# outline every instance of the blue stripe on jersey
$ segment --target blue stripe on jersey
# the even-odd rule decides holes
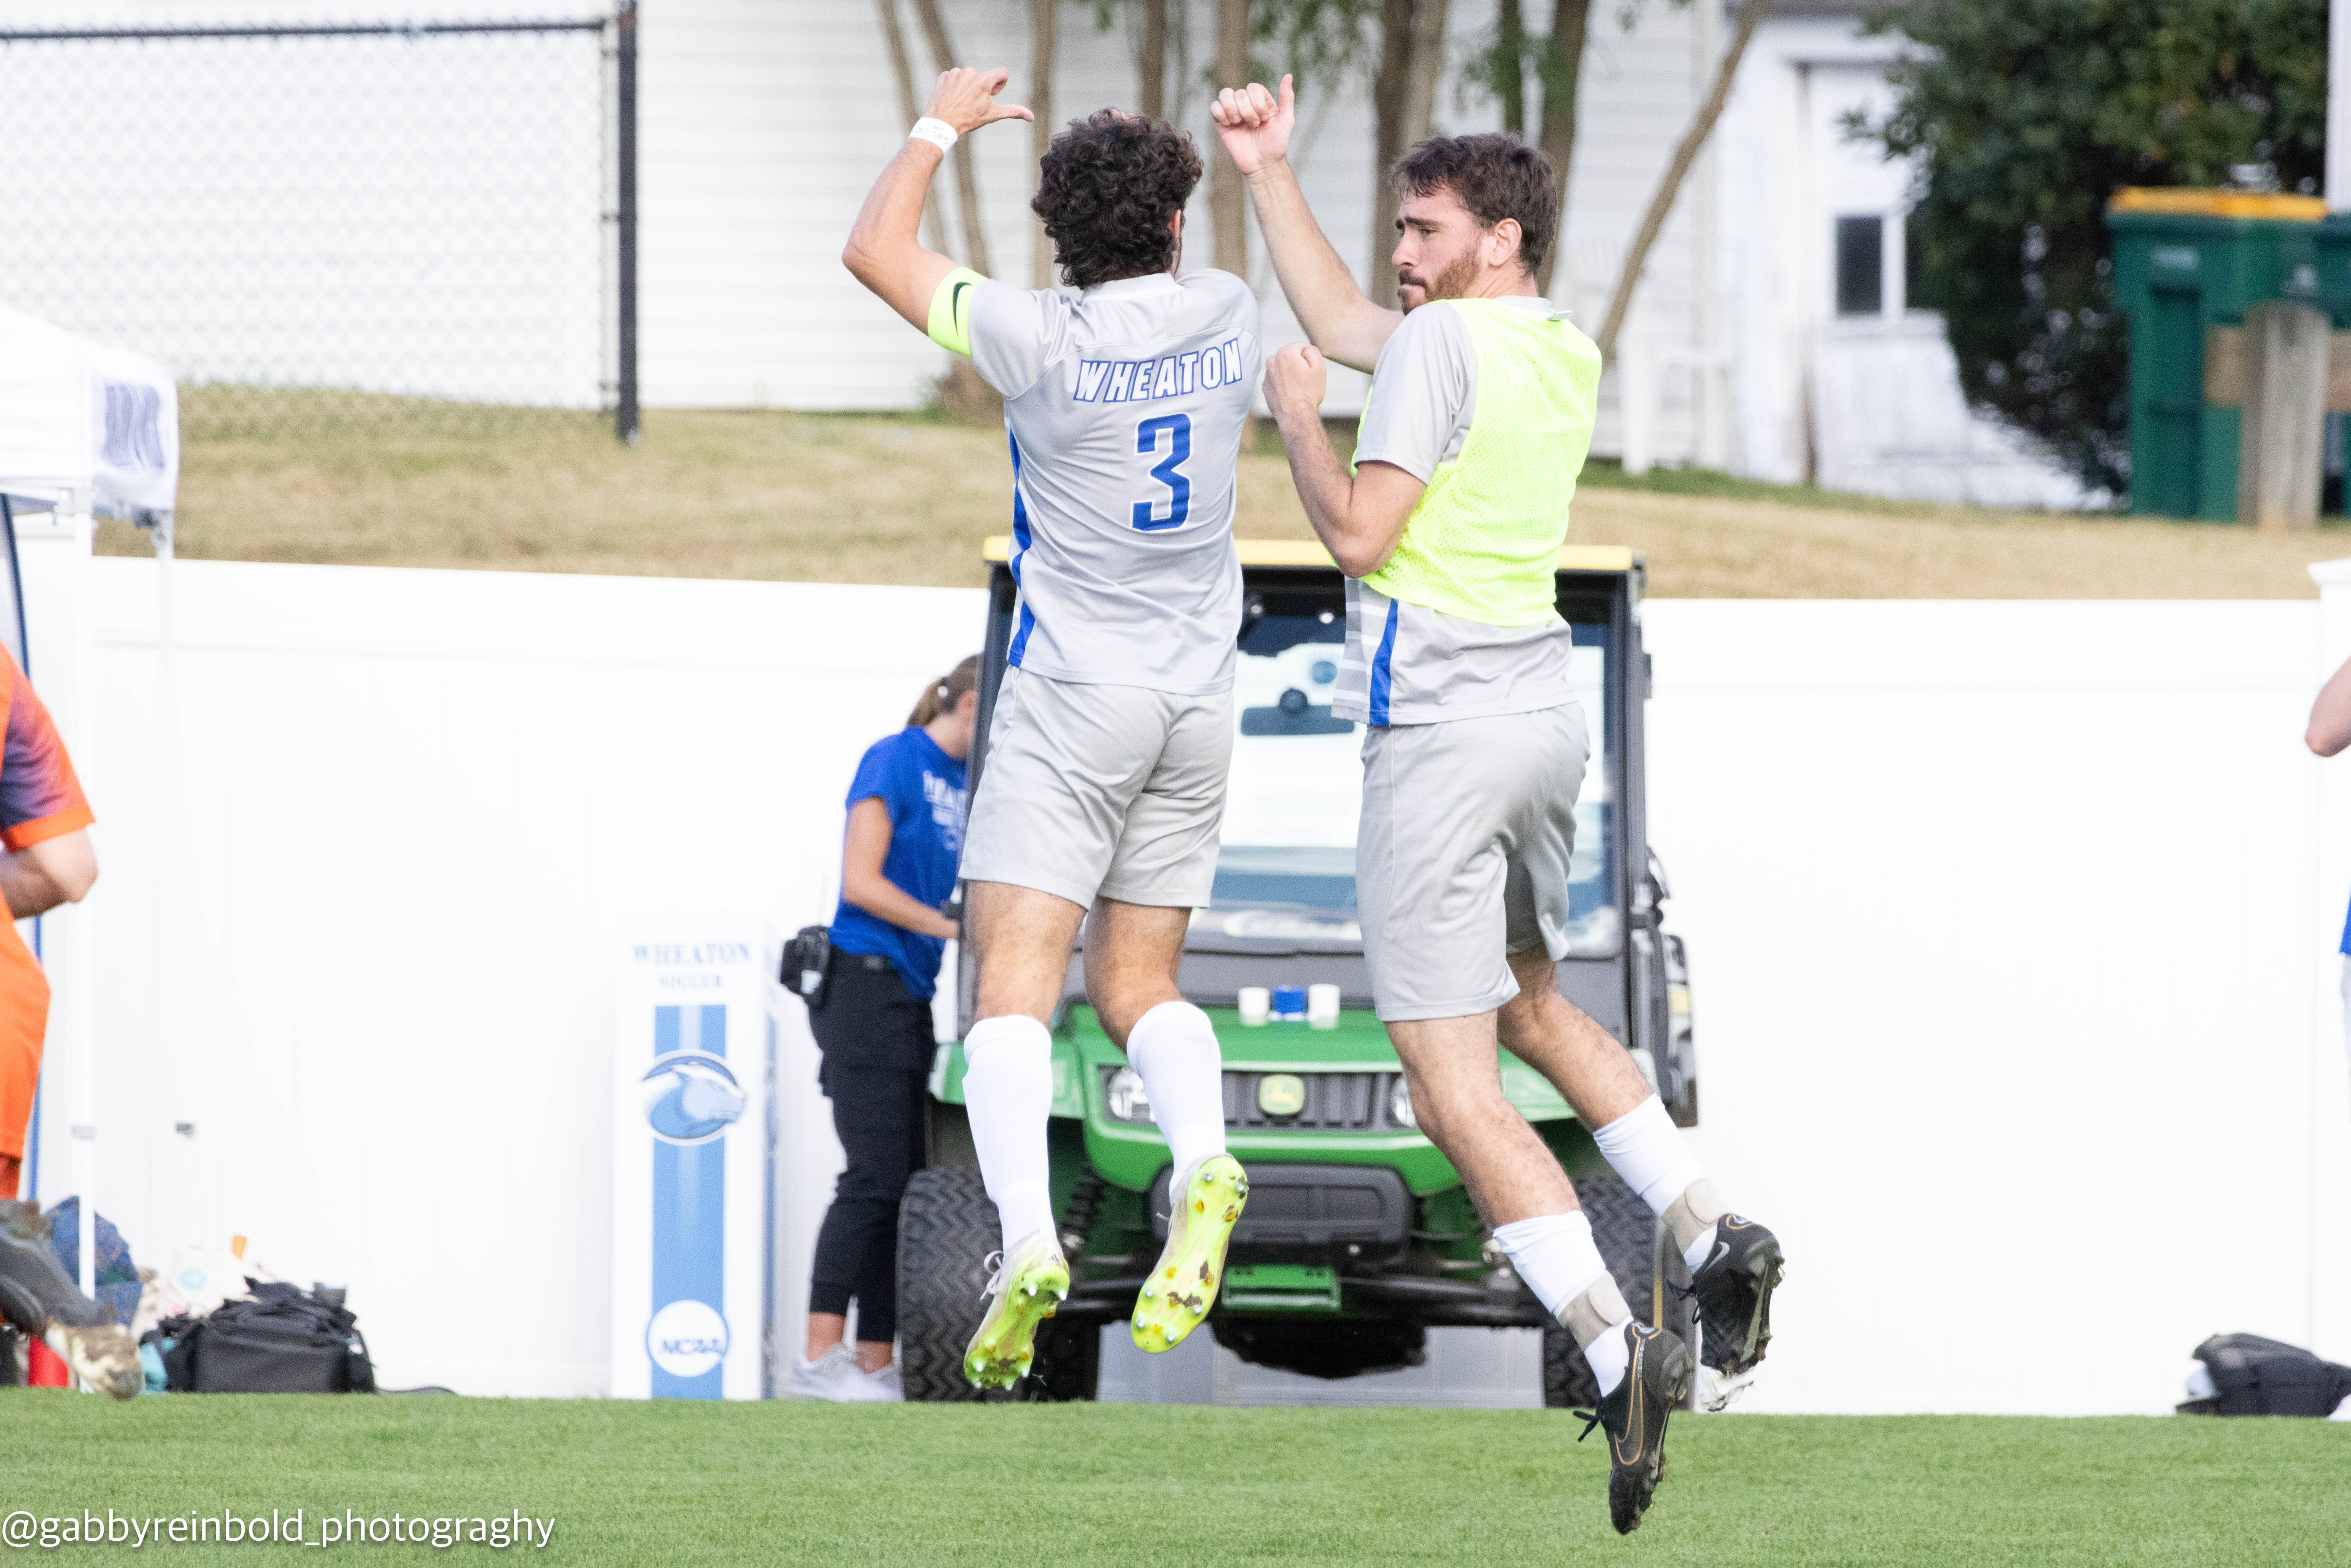
[[[1020,580],[1022,557],[1031,545],[1031,534],[1021,489],[1021,455],[1017,436],[1008,431],[1015,478],[1014,512],[1014,550],[1009,557],[1008,564],[1018,586]],[[1016,668],[1020,665],[1029,637],[1035,626],[1035,617],[1024,597],[1015,636],[1008,650],[1008,664]]]
[[[1024,500],[1020,488],[1022,463],[1020,450],[1017,436],[1007,431],[1015,478],[1014,510],[1014,539],[1017,551],[1024,552],[1030,547],[1031,536]],[[1019,577],[1019,558],[1017,552],[1009,562],[1017,581]]]
[[[1399,612],[1398,601],[1390,600],[1383,634],[1372,664],[1369,694],[1369,723],[1385,726],[1389,720],[1393,654],[1397,633]]]

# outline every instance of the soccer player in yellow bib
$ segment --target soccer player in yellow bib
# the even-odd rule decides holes
[[[1697,1375],[1691,1353],[1671,1331],[1634,1323],[1558,1160],[1502,1094],[1497,1040],[1554,1082],[1619,1174],[1667,1220],[1690,1267],[1701,1310],[1701,1354],[1719,1375],[1736,1379],[1763,1355],[1782,1257],[1770,1230],[1728,1210],[1655,1092],[1622,1045],[1558,992],[1554,962],[1564,957],[1574,801],[1591,756],[1585,720],[1569,685],[1571,632],[1556,612],[1555,563],[1594,423],[1601,360],[1595,345],[1538,294],[1535,275],[1560,226],[1552,168],[1543,152],[1501,134],[1433,138],[1394,166],[1400,312],[1369,302],[1318,226],[1286,162],[1294,103],[1287,77],[1278,98],[1260,85],[1222,91],[1212,114],[1248,185],[1281,287],[1311,340],[1269,355],[1265,386],[1307,515],[1348,580],[1348,635],[1333,713],[1368,724],[1357,866],[1359,909],[1376,1009],[1403,1062],[1419,1125],[1451,1159],[1519,1274],[1583,1347],[1603,1393],[1594,1419],[1611,1440],[1611,1519],[1619,1532],[1636,1529],[1660,1476],[1666,1421]],[[1352,467],[1339,462],[1321,423],[1327,357],[1374,375]]]

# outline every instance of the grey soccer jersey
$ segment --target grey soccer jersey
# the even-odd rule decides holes
[[[1020,592],[1009,664],[1059,681],[1141,687],[1174,695],[1206,695],[1230,689],[1241,611],[1240,573],[1232,536],[1239,439],[1262,367],[1255,298],[1238,277],[1206,270],[1179,279],[1164,275],[1116,280],[1071,296],[982,280],[971,284],[967,333],[974,366],[1005,397],[1015,476],[1012,569]]]

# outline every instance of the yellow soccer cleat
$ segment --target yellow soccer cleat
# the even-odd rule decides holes
[[[1039,1231],[1019,1245],[1011,1258],[1003,1260],[987,1284],[988,1306],[963,1359],[967,1377],[977,1388],[1008,1388],[1029,1372],[1034,1357],[1033,1338],[1038,1322],[1053,1315],[1069,1292],[1070,1270],[1058,1241],[1050,1231]]]
[[[1148,1353],[1172,1350],[1206,1319],[1221,1284],[1228,1243],[1248,1197],[1249,1180],[1239,1163],[1221,1153],[1200,1161],[1184,1184],[1184,1199],[1171,1218],[1169,1237],[1159,1260],[1139,1293],[1132,1322],[1133,1343]]]

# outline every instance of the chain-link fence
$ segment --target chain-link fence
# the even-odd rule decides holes
[[[623,437],[633,436],[633,5],[611,15],[562,20],[0,30],[0,303],[164,361],[183,383],[183,428],[189,440],[357,437],[403,430],[470,430],[557,411],[614,411]]]

